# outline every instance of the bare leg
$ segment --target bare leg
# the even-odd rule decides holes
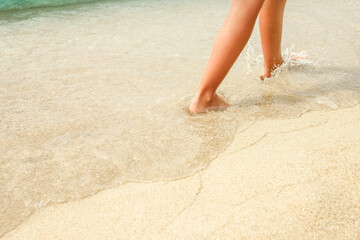
[[[259,19],[261,39],[263,53],[265,66],[264,74],[261,79],[263,79],[266,77],[270,77],[272,72],[279,66],[284,62],[281,55],[281,44],[283,23],[283,19],[286,1],[287,0],[265,0],[260,12]]]
[[[198,87],[196,95],[191,104],[189,110],[194,113],[200,113],[212,109],[224,109],[229,106],[221,97],[216,94],[216,90],[227,74],[250,38],[256,19],[263,4],[264,0],[232,0],[230,12],[215,41],[213,50]]]

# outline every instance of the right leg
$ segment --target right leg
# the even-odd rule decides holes
[[[190,106],[189,112],[200,113],[212,108],[226,108],[228,105],[221,97],[216,94],[216,90],[225,77],[250,38],[254,26],[258,15],[264,1],[265,0],[232,0],[230,12],[215,41],[212,53],[208,62],[197,90],[197,93]]]
[[[283,24],[283,20],[286,2],[286,0],[265,0],[265,1],[259,15],[259,23],[261,38],[262,49],[264,58],[264,66],[265,68],[264,73],[261,77],[262,80],[271,76],[275,69],[279,66],[284,63],[281,53],[281,45]],[[291,60],[295,61],[299,59],[307,59],[306,55],[302,57],[301,56],[291,55]]]
[[[265,77],[270,77],[272,72],[279,66],[280,66],[284,61],[281,55],[281,43],[282,37],[283,19],[286,2],[286,0],[266,0],[260,12],[259,19],[259,23],[261,38],[262,48],[264,59],[264,65],[265,69],[264,74],[261,78],[263,81]]]

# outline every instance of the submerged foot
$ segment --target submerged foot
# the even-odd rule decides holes
[[[264,74],[261,76],[260,77],[261,80],[265,80],[265,78],[269,78],[274,75],[278,68],[282,66],[282,65],[286,62],[282,59],[274,63],[272,67],[268,68],[265,67]],[[299,56],[295,54],[292,54],[291,56],[291,60],[292,62],[296,62],[298,60],[308,59],[308,57],[306,56]]]
[[[280,60],[276,62],[270,67],[265,67],[264,72],[265,73],[261,76],[260,77],[261,80],[265,80],[265,78],[269,78],[274,75],[274,74],[279,67],[283,64],[284,64],[284,60],[281,58]]]
[[[197,96],[195,97],[190,105],[189,110],[191,113],[195,113],[197,114],[206,112],[212,110],[226,110],[229,105],[222,97],[215,93],[213,97],[208,99],[202,98]]]

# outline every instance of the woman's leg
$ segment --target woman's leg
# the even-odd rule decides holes
[[[232,0],[230,12],[215,41],[213,50],[198,87],[196,95],[191,104],[189,110],[194,113],[200,113],[210,109],[216,108],[218,109],[225,108],[229,105],[221,97],[216,94],[216,90],[227,74],[248,41],[252,32],[255,23],[260,10],[263,4],[264,0]]]
[[[266,77],[270,77],[272,72],[279,66],[284,62],[281,55],[281,44],[283,23],[283,19],[286,1],[287,0],[265,0],[260,12],[259,19],[260,30],[262,47],[264,59],[264,65],[265,69],[262,78],[263,79]]]

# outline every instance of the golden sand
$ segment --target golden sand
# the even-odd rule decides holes
[[[248,128],[238,129],[232,144],[208,168],[189,177],[172,181],[147,183],[129,183],[110,190],[104,190],[93,196],[82,200],[49,206],[38,210],[14,230],[5,235],[3,239],[239,239],[360,239],[360,105],[349,108],[330,111],[309,112],[296,119],[266,120],[248,124]]]

